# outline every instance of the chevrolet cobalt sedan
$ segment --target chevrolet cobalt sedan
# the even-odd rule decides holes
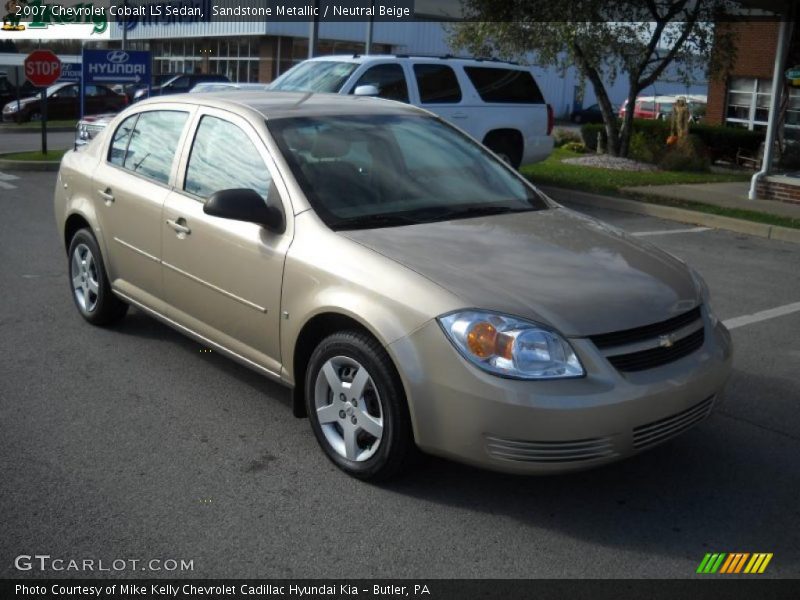
[[[64,155],[55,192],[55,214],[68,259],[70,293],[81,316],[92,325],[110,326],[134,306],[208,346],[292,388],[295,415],[306,416],[324,453],[342,470],[361,479],[386,479],[408,466],[417,450],[496,470],[520,473],[548,473],[596,466],[645,450],[695,425],[709,415],[730,372],[732,349],[729,333],[711,311],[708,289],[700,276],[681,261],[618,230],[556,204],[475,140],[428,112],[404,104],[371,98],[320,94],[232,92],[173,96],[142,101],[122,112],[84,148]]]

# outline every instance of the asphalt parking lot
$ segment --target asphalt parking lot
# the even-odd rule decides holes
[[[610,211],[598,211],[596,215],[673,253],[698,269],[710,283],[715,311],[725,320],[756,314],[734,322],[735,368],[723,402],[705,423],[648,453],[601,469],[567,476],[516,477],[484,472],[431,457],[403,480],[378,487],[347,478],[323,457],[306,421],[293,418],[287,391],[134,310],[114,329],[93,328],[81,320],[68,293],[65,253],[55,230],[51,201],[55,173],[7,173],[0,191],[0,275],[3,290],[0,322],[0,577],[81,574],[20,572],[13,565],[19,554],[46,554],[67,559],[193,559],[193,572],[147,572],[146,576],[241,577],[691,577],[706,552],[774,552],[765,577],[800,577],[800,312],[791,307],[800,301],[800,246]]]

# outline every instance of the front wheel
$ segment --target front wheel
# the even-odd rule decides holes
[[[349,331],[334,334],[323,340],[312,354],[305,377],[305,391],[307,412],[317,440],[330,460],[345,472],[360,479],[376,481],[385,480],[399,473],[408,465],[415,450],[406,400],[401,383],[389,356],[375,339],[361,332]]]
[[[81,315],[89,322],[96,325],[108,325],[124,317],[129,306],[113,294],[105,270],[99,248],[93,235],[89,229],[84,228],[75,233],[69,245],[69,272],[71,292],[76,306]]]

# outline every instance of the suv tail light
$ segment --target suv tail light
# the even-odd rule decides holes
[[[554,125],[555,121],[553,108],[548,102],[547,107],[547,136],[551,135]]]

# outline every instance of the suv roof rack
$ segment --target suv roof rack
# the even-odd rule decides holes
[[[358,53],[353,53],[352,58],[359,58],[363,56],[383,56],[399,58],[432,58],[444,60],[450,59],[469,60],[480,62],[494,62],[513,65],[520,66],[518,62],[492,57],[459,56],[450,54],[441,55],[433,54],[411,54],[405,53],[383,54],[373,54],[365,55]]]

